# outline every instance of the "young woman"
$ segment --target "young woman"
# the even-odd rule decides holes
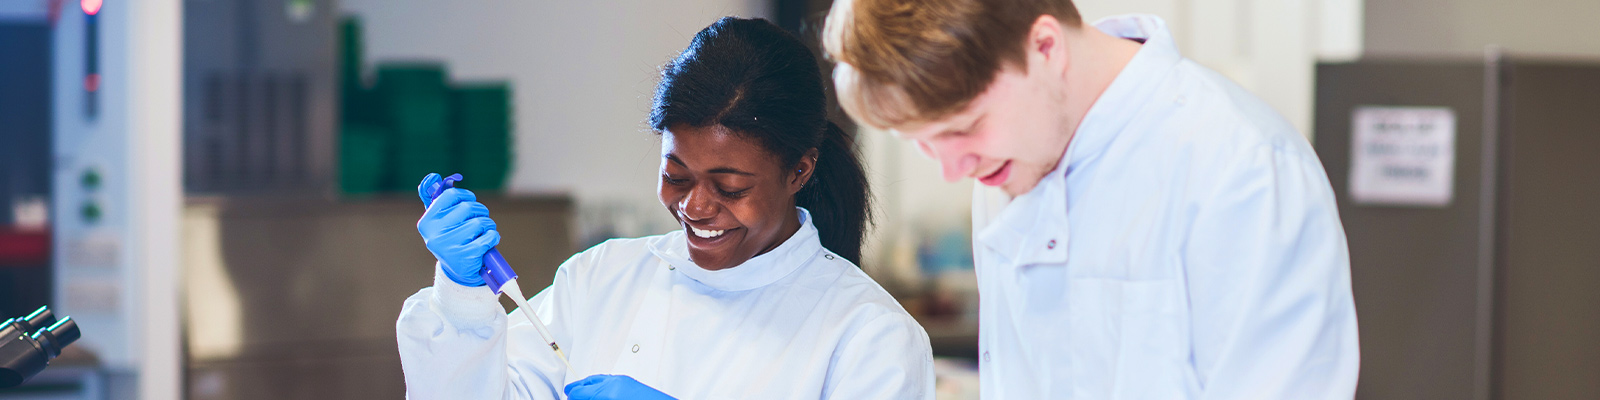
[[[523,315],[502,313],[494,294],[476,276],[483,254],[500,240],[486,209],[466,190],[451,188],[434,200],[417,226],[439,262],[434,284],[407,299],[396,327],[410,399],[560,398],[597,399],[932,399],[933,389],[931,351],[925,331],[879,286],[856,266],[868,213],[867,181],[849,136],[826,119],[823,79],[814,56],[798,39],[764,20],[725,18],[698,33],[688,48],[665,67],[649,121],[662,139],[659,200],[684,229],[660,236],[610,240],[572,257],[560,267],[552,284],[529,301],[570,358],[573,370],[567,370]]]

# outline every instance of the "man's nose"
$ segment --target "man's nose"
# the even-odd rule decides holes
[[[944,179],[948,182],[957,182],[971,174],[978,162],[978,156],[973,154],[964,154],[945,156],[939,158],[942,169]]]
[[[925,140],[913,140],[917,147],[922,154],[939,162],[941,166],[943,178],[947,181],[954,182],[958,181],[969,175],[980,159],[975,155],[953,148],[950,143],[931,143]]]

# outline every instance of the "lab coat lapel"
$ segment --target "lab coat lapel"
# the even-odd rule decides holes
[[[1066,246],[1068,239],[1068,231],[1062,175],[1059,169],[1048,175],[1031,191],[1012,200],[995,220],[977,235],[977,240],[989,249],[1010,262],[1011,266],[1020,266],[1045,263],[1065,263],[1067,259]]]

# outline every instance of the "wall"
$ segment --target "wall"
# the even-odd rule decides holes
[[[1477,56],[1483,53],[1484,46],[1494,44],[1512,52],[1563,56],[1600,57],[1600,25],[1593,20],[1600,15],[1600,0],[1368,0],[1365,12],[1366,50],[1370,55],[1454,55]]]
[[[1360,54],[1363,34],[1361,28],[1363,0],[1315,0],[1293,1],[1250,0],[1083,0],[1076,2],[1087,22],[1122,13],[1143,13],[1159,15],[1167,22],[1183,55],[1223,74],[1260,97],[1282,114],[1303,133],[1309,134],[1312,107],[1313,67],[1318,59],[1350,59]]]
[[[767,0],[725,0],[511,1],[489,0],[433,1],[405,0],[343,0],[340,9],[363,19],[366,31],[366,58],[371,61],[430,59],[447,61],[453,80],[509,79],[514,86],[515,168],[508,186],[511,192],[565,192],[574,194],[590,216],[608,210],[602,218],[618,218],[616,235],[635,236],[672,228],[654,195],[660,143],[644,124],[660,66],[688,45],[690,37],[722,15],[764,16]]]

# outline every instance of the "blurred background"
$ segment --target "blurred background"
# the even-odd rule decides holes
[[[5,399],[136,399],[399,398],[405,394],[392,325],[405,297],[431,283],[431,260],[413,225],[422,208],[412,189],[426,172],[460,172],[496,214],[505,255],[529,286],[544,286],[565,257],[607,238],[658,234],[677,228],[653,195],[660,142],[643,124],[659,68],[701,28],[724,15],[768,18],[814,42],[829,0],[454,0],[0,0],[0,318],[18,317],[46,304],[81,325],[84,337],[25,387],[0,391]],[[1185,55],[1230,77],[1268,101],[1312,140],[1333,182],[1349,239],[1363,359],[1358,398],[1600,399],[1600,187],[1600,27],[1600,2],[1586,0],[1085,0],[1076,2],[1087,20],[1136,11],[1165,17]],[[900,299],[934,338],[941,399],[976,399],[976,296],[970,243],[972,183],[943,183],[934,163],[884,133],[856,129],[876,192],[876,222],[862,267]]]

